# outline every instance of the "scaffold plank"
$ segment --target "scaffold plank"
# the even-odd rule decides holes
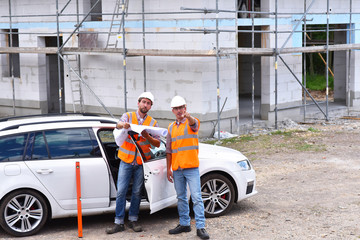
[[[126,56],[172,56],[195,57],[216,57],[216,50],[196,50],[186,49],[182,50],[178,49],[126,49]],[[274,48],[234,48],[230,49],[219,49],[219,55],[223,56],[235,54],[244,55],[251,55],[274,56],[276,49]],[[61,53],[65,55],[70,54],[84,54],[91,55],[114,54],[123,54],[123,48],[68,48],[66,47],[62,49]],[[19,53],[27,53],[50,54],[57,54],[58,48],[54,47],[0,47],[0,54]],[[303,53],[326,52],[326,45],[323,46],[296,47],[294,48],[283,48],[280,54]],[[342,51],[360,49],[360,44],[336,44],[334,45],[328,45],[328,51]]]

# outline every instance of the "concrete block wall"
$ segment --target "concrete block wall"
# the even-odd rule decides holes
[[[40,75],[43,79],[44,74],[39,71],[43,68],[38,68],[44,65],[44,61],[39,61],[39,54],[20,54],[20,62],[21,68],[20,73],[20,77],[19,81],[16,85],[16,95],[21,96],[21,100],[25,102],[33,101],[34,102],[44,100],[48,99],[44,96],[40,97],[40,93],[42,94],[46,94],[46,85],[44,81],[40,80]],[[37,47],[39,38],[35,35],[25,35],[19,34],[19,47]],[[41,57],[45,58],[45,54]]]
[[[176,15],[176,20],[183,19],[199,19],[199,17],[204,18],[216,18],[214,13],[203,14],[199,13],[197,14],[189,13],[195,10],[181,10],[181,7],[187,8],[210,9],[216,9],[216,0],[208,0],[196,1],[188,0],[174,1],[152,0],[146,0],[145,3],[145,12],[149,13],[160,12],[175,12],[182,13]],[[231,10],[235,9],[236,1],[230,0],[220,1],[219,0],[218,5],[219,10]],[[102,8],[104,13],[113,13],[115,4],[115,0],[102,0]],[[158,19],[170,19],[174,20],[174,14],[145,14],[145,20]],[[130,1],[128,12],[137,13],[142,12],[142,6],[141,1]],[[235,13],[219,13],[219,17],[228,17],[233,18]],[[135,19],[139,20],[143,16],[139,15],[128,15],[127,19],[130,20]],[[103,16],[103,20],[110,20],[112,16]]]
[[[38,0],[11,0],[11,7],[12,15],[27,15],[26,17],[13,17],[12,20],[13,23],[31,22],[56,22],[56,1]],[[1,1],[0,6],[0,16],[9,16],[9,1]],[[70,1],[70,2],[63,12],[63,14],[76,14],[76,1]],[[91,0],[85,0],[83,1],[79,0],[79,9],[81,14],[89,12],[89,4],[86,4]],[[61,16],[59,21],[76,21],[76,16]],[[64,7],[68,0],[58,0],[58,6],[59,12]],[[0,22],[7,22],[10,20],[7,18],[0,18]],[[48,15],[51,14],[55,16],[38,16],[41,15]],[[32,15],[31,17],[27,16]]]
[[[43,113],[43,108],[47,99],[46,84],[46,77],[42,71],[45,70],[45,55],[37,54],[20,54],[20,78],[14,78],[14,88],[16,112],[18,114]],[[1,89],[5,89],[8,91],[3,91],[0,101],[6,106],[12,106],[13,102],[12,80],[11,77],[7,76],[8,72],[8,64],[7,55],[3,55],[0,62],[6,66],[1,69],[6,69],[6,71],[2,71],[0,85]],[[39,38],[35,35],[25,35],[19,34],[19,47],[35,47],[40,46],[38,42]],[[11,115],[14,113],[8,110],[4,106],[4,112]],[[23,32],[20,28],[19,33]],[[4,41],[1,41],[3,46]]]

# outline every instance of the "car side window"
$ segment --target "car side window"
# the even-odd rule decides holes
[[[70,158],[83,158],[94,157],[98,156],[97,152],[98,146],[97,142],[93,140],[92,136],[89,131],[90,130],[83,128],[85,129],[65,129],[45,131],[45,140],[48,146],[49,154],[51,159]],[[42,140],[39,140],[39,144],[43,143]],[[44,148],[41,149],[44,150]]]
[[[98,131],[98,136],[102,144],[104,149],[107,156],[107,159],[112,160],[116,160],[118,146],[116,145],[113,133],[113,129],[102,129]]]
[[[26,142],[27,136],[27,134],[20,134],[22,135],[17,135],[2,137],[0,139],[0,162],[7,161],[21,161],[23,158],[24,150]]]

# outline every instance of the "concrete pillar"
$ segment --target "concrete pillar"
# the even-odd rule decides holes
[[[333,69],[334,75],[334,101],[345,101],[346,97],[347,74],[347,68],[348,56],[346,51],[335,51],[333,52],[334,56],[334,65]],[[346,32],[334,32],[334,44],[345,44],[346,42]],[[339,27],[343,28],[346,26],[341,26]],[[329,74],[329,78],[331,76],[330,72]]]
[[[352,50],[351,57],[351,70],[350,91],[350,106],[353,107],[360,108],[359,106],[360,102],[360,68],[358,67],[360,63],[360,52],[356,50]],[[360,34],[359,32],[355,32],[352,36],[353,43],[360,43]],[[357,23],[353,25],[353,29],[356,29],[360,27],[360,23]]]
[[[0,76],[3,77],[9,77],[10,73],[9,72],[9,68],[8,61],[9,55],[7,54],[0,54]],[[3,33],[6,31],[0,29],[0,47],[8,47],[8,35]]]
[[[263,56],[261,59],[261,118],[265,120],[269,120],[270,123],[274,122],[275,118],[275,70],[275,57],[267,57]],[[277,105],[278,109],[285,108],[300,106],[302,99],[302,88],[293,75],[287,68],[283,62],[278,58],[278,72],[277,95]],[[283,59],[300,81],[302,80],[302,54],[288,54],[286,55],[281,55]],[[278,110],[278,120],[282,120],[284,118],[289,118],[297,120],[301,117],[299,108],[293,108],[285,110]],[[263,34],[263,38],[262,47],[275,47],[275,34],[271,33],[272,34]],[[278,48],[280,49],[289,35],[288,33],[278,33]],[[278,27],[278,31],[289,31],[293,26],[282,25]],[[285,47],[292,47],[294,43],[298,44],[299,40],[290,39]],[[270,26],[269,30],[275,30],[275,26]],[[299,36],[293,35],[293,39]]]

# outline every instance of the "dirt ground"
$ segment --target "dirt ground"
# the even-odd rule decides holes
[[[303,125],[292,124],[292,130],[271,132],[259,131],[232,141],[222,141],[222,145],[239,149],[251,160],[257,173],[257,185],[258,195],[236,204],[228,215],[217,218],[207,219],[207,229],[212,239],[335,239],[360,239],[360,227],[359,223],[360,211],[360,120],[342,120],[339,119],[327,122],[321,121]],[[83,217],[83,239],[196,239],[195,223],[191,222],[193,229],[190,233],[184,233],[174,236],[168,234],[168,230],[176,226],[178,222],[178,218],[176,208],[169,208],[149,216],[147,210],[141,211],[140,220],[145,232],[135,233],[130,230],[112,235],[105,235],[105,228],[112,225],[113,218],[112,214],[88,217]],[[53,220],[39,233],[35,236],[21,239],[77,239],[77,222],[76,218],[65,219]],[[1,230],[0,229],[0,239],[12,239]]]
[[[250,159],[254,157],[253,164],[257,172],[257,180],[259,195],[240,204],[244,204],[242,216],[237,228],[243,228],[238,233],[240,239],[360,239],[360,227],[358,223],[360,206],[360,160],[359,156],[360,126],[359,120],[337,120],[326,123],[322,122],[303,126],[298,126],[296,131],[289,136],[280,134],[271,136],[271,143],[266,146],[257,143],[258,149],[254,144],[252,149],[247,150]]]

